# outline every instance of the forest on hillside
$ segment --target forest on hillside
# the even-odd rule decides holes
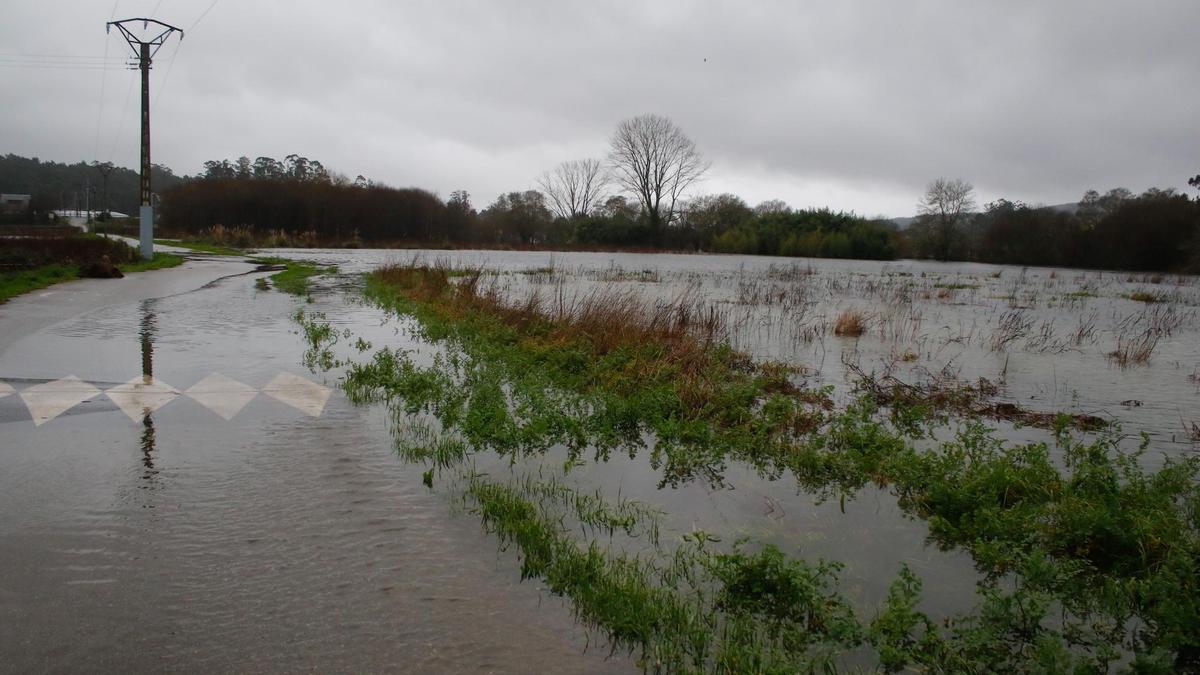
[[[0,157],[0,192],[31,195],[31,213],[20,217],[22,221],[44,221],[52,210],[66,210],[85,209],[89,204],[94,211],[108,210],[128,214],[137,214],[140,197],[140,177],[137,170],[116,166],[110,162],[80,162],[69,164],[24,157],[9,153]],[[162,192],[186,180],[176,175],[167,167],[155,163],[152,173],[152,184],[156,192]]]

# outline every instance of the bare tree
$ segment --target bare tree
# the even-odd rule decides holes
[[[681,195],[707,171],[709,164],[705,162],[691,139],[668,118],[651,114],[647,114],[622,121],[613,135],[608,159],[616,182],[625,189],[636,194],[648,218],[657,243],[661,243],[663,227],[670,224],[678,215],[676,207]]]
[[[603,203],[608,179],[601,162],[595,158],[563,162],[554,169],[543,174],[538,181],[550,201],[550,205],[557,216],[568,219],[586,215]]]
[[[918,205],[918,211],[923,221],[928,225],[932,253],[937,259],[944,260],[949,259],[962,219],[975,208],[972,185],[960,179],[939,178],[928,185],[925,193]]]
[[[762,202],[753,208],[756,216],[785,215],[792,213],[791,207],[785,202],[779,199],[770,199]]]

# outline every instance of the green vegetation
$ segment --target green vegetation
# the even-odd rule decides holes
[[[718,252],[806,257],[851,258],[866,259],[894,259],[897,254],[897,234],[894,227],[881,221],[870,221],[848,213],[833,212],[827,209],[794,211],[757,215],[744,205],[745,213],[741,222],[713,237],[712,248]]]
[[[178,266],[184,262],[185,258],[179,255],[167,253],[155,253],[151,260],[138,259],[132,262],[123,263],[117,266],[126,273],[148,271],[162,269]]]
[[[883,671],[911,670],[950,673],[1103,672],[1118,655],[1112,646],[1096,641],[1090,654],[1072,650],[1069,645],[1082,638],[1104,640],[1094,626],[1080,624],[1055,627],[1054,595],[1029,584],[1008,592],[993,584],[983,589],[980,611],[936,622],[917,608],[923,585],[907,567],[901,567],[887,597],[870,621],[858,616],[838,591],[840,564],[791,558],[772,545],[755,548],[743,541],[724,552],[715,549],[714,539],[704,532],[692,532],[669,551],[654,547],[657,555],[633,554],[599,542],[617,531],[648,540],[653,516],[642,513],[611,522],[613,507],[602,501],[575,501],[561,484],[527,479],[504,485],[473,473],[467,480],[465,499],[505,547],[515,545],[521,554],[521,577],[543,579],[551,592],[571,598],[576,619],[605,633],[613,647],[637,652],[646,672],[785,673],[834,672],[847,666],[851,652],[873,654]],[[1170,672],[1172,664],[1164,652],[1137,657],[1129,668],[1137,672]],[[1034,561],[1027,570],[1031,575],[1049,572]],[[572,530],[581,530],[589,543],[579,543]],[[630,510],[625,502],[614,508]],[[564,500],[545,498],[565,494]]]
[[[545,579],[553,591],[571,597],[580,619],[606,632],[615,645],[640,651],[647,671],[788,672],[845,667],[847,655],[869,650],[884,668],[961,672],[1099,672],[1118,667],[1153,673],[1200,668],[1200,586],[1200,458],[1168,459],[1156,473],[1141,468],[1140,453],[1120,450],[1115,432],[1085,442],[1067,432],[1077,419],[1054,418],[1056,444],[1008,445],[970,419],[952,432],[940,396],[894,397],[884,409],[871,389],[845,410],[835,410],[827,393],[798,387],[786,366],[754,363],[724,344],[718,325],[685,303],[649,308],[619,294],[565,303],[564,298],[503,298],[482,274],[415,265],[380,269],[368,279],[367,294],[382,306],[416,317],[421,336],[445,349],[430,365],[419,365],[402,352],[381,348],[368,363],[350,363],[343,387],[354,402],[386,401],[396,417],[397,447],[408,460],[427,464],[426,484],[441,476],[468,476],[467,491],[490,530],[523,552],[523,574]],[[749,545],[722,551],[695,537],[646,557],[570,537],[571,527],[536,503],[548,492],[519,477],[515,485],[486,481],[469,468],[476,453],[492,451],[516,460],[541,454],[564,447],[567,467],[613,454],[645,452],[664,485],[699,479],[720,485],[729,461],[753,466],[767,480],[791,476],[802,490],[845,501],[869,484],[890,489],[906,513],[927,523],[933,543],[970,552],[979,570],[980,608],[967,616],[930,617],[917,610],[921,590],[918,578],[901,568],[889,598],[872,619],[851,612],[837,594],[837,564],[791,559],[781,551]],[[300,314],[316,364],[335,365],[329,345],[343,337],[318,319]],[[642,522],[592,502],[582,510],[613,526]],[[428,414],[438,421],[440,432],[416,424]]]
[[[16,296],[63,282],[80,279],[78,265],[50,264],[27,270],[0,273],[0,304]],[[146,261],[141,260],[117,265],[122,272],[129,273],[157,270],[177,266],[185,262],[183,257],[170,254],[156,253],[153,259]]]
[[[303,296],[308,294],[310,278],[321,275],[337,273],[337,268],[333,266],[323,268],[310,264],[288,259],[275,257],[255,257],[250,260],[261,265],[283,265],[287,268],[270,276],[270,279],[276,289],[289,294]]]
[[[90,235],[65,236],[0,239],[0,303],[13,297],[58,283],[81,278],[80,266],[107,261],[125,273],[146,271],[176,266],[183,262],[183,257],[158,252],[150,261],[142,260],[134,249],[123,242]]]
[[[34,269],[0,273],[0,302],[4,302],[19,295],[46,287],[60,282],[73,280],[78,278],[78,267],[71,265],[52,264],[39,267]]]
[[[1136,291],[1131,293],[1127,296],[1130,300],[1150,304],[1161,302],[1163,299],[1161,295],[1154,293],[1142,291]]]
[[[586,504],[600,513],[578,510],[568,513],[542,497],[548,486],[530,480],[513,487],[472,476],[464,493],[489,531],[495,533],[504,545],[515,544],[522,554],[521,578],[543,578],[551,592],[571,598],[577,619],[606,632],[613,647],[640,652],[641,667],[651,672],[808,672],[835,664],[842,648],[862,643],[864,632],[849,608],[833,588],[838,567],[828,562],[812,566],[803,561],[785,561],[781,552],[771,546],[756,554],[738,550],[720,555],[707,550],[708,537],[695,532],[683,544],[657,561],[603,547],[595,539],[585,546],[578,544],[563,521],[570,516],[588,536],[609,535],[616,529],[635,537],[644,519],[634,516],[611,523],[609,504],[592,500]]]

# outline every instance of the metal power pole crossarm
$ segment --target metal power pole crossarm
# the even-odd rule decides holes
[[[139,217],[140,251],[143,258],[148,259],[153,257],[153,229],[154,215],[151,182],[149,73],[153,58],[172,33],[177,32],[183,38],[183,30],[157,20],[145,18],[133,18],[106,23],[106,32],[116,27],[132,49],[141,73],[141,171],[140,175],[141,197]],[[150,39],[141,39],[126,24],[135,26],[141,23],[141,33]]]

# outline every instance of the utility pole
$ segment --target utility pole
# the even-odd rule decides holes
[[[153,258],[153,232],[154,210],[152,202],[150,144],[150,113],[149,74],[153,57],[174,31],[183,36],[183,31],[173,26],[153,19],[143,18],[133,18],[106,23],[106,32],[115,26],[126,40],[137,59],[137,66],[141,72],[141,196],[139,217],[140,251],[143,259]],[[139,38],[126,24],[132,24],[136,27],[137,22],[141,22],[141,31],[148,39]],[[150,23],[155,25],[151,30]]]

